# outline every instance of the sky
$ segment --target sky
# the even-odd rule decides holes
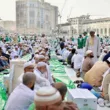
[[[62,23],[65,22],[66,22],[67,18],[74,17],[75,17],[86,14],[90,14],[92,18],[99,18],[106,17],[110,17],[110,0],[44,0],[47,2],[51,3],[51,4],[59,7],[59,11],[62,17]],[[14,20],[14,22],[16,17],[15,2],[17,0],[0,0],[0,18],[4,20]],[[71,15],[70,13],[71,11]]]

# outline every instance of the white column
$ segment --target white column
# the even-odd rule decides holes
[[[107,36],[109,36],[109,23],[107,26]]]

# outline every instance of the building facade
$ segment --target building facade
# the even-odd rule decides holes
[[[71,26],[70,28],[70,23],[66,22],[68,23],[60,24],[58,24],[57,27],[57,29],[55,33],[57,33],[56,36],[63,37],[63,36],[67,37],[70,36],[71,33],[70,32],[71,28],[70,30]]]
[[[33,34],[35,34],[40,35],[44,33],[48,35],[52,33],[50,32],[57,27],[56,26],[58,22],[58,7],[50,5],[49,3],[44,2],[44,0],[17,0],[16,3],[16,25],[18,33]]]
[[[9,32],[16,32],[16,22],[14,21],[3,21],[4,29],[8,31]]]
[[[97,33],[95,34],[99,34],[101,36],[110,36],[110,18],[109,17],[107,18],[94,19],[90,19],[90,16],[88,15],[82,15],[82,16],[74,18],[71,18],[67,20],[70,24],[70,28],[71,26],[70,31],[70,36],[77,35],[78,37],[78,35],[83,33],[84,32],[90,32],[90,30],[93,30]]]
[[[12,32],[13,33],[14,32],[15,34],[16,30],[16,22],[14,21],[5,21],[1,19],[0,20],[0,33],[11,33]]]

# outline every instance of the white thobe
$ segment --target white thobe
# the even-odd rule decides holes
[[[31,63],[34,63],[35,65],[35,61],[34,57],[31,61]]]
[[[104,80],[107,74],[108,75],[110,73],[110,69],[108,69],[103,75],[103,77],[102,86],[98,88],[102,91],[103,89],[103,87],[102,89],[104,81]]]
[[[10,55],[13,60],[15,56],[18,56],[18,52],[17,51],[13,51],[13,53],[12,51]]]
[[[87,39],[85,49],[85,54],[87,50],[92,50],[94,55],[94,58],[93,59],[95,63],[97,60],[97,56],[100,56],[100,51],[101,53],[100,46],[101,48],[100,39],[99,38],[95,36],[94,39],[94,45],[91,45],[90,42],[90,37]]]
[[[47,38],[45,37],[43,38],[41,38],[41,44],[45,45],[47,42]]]
[[[4,47],[5,44],[1,41],[0,42],[0,47]]]
[[[48,80],[50,83],[51,84],[55,83],[54,82],[52,76],[52,74],[50,68],[48,64],[46,64],[48,76],[47,75],[48,79]]]
[[[37,90],[41,87],[48,86],[50,86],[50,82],[46,79],[40,76],[40,72],[37,70],[34,71],[34,72],[36,76],[35,90]],[[18,83],[22,83],[24,73],[22,73],[18,79]],[[25,74],[26,74],[26,73],[25,72]]]
[[[50,82],[46,79],[47,78],[42,77],[42,73],[38,70],[36,69],[34,72],[36,76],[36,78],[35,89],[39,89],[39,88],[47,86],[51,86]]]
[[[106,54],[106,53],[103,52],[100,56],[99,59],[99,61],[103,61],[103,59]]]
[[[34,102],[34,95],[35,95],[34,91],[33,91],[29,88],[23,84],[22,83],[16,87],[14,91],[13,91],[9,97],[9,98],[6,105],[5,110],[28,110],[30,105]]]
[[[6,49],[3,45],[2,49],[4,53],[6,53]]]
[[[65,50],[62,55],[63,60],[65,60],[66,61],[70,53],[68,50]]]
[[[72,58],[72,63],[74,63],[74,69],[79,70],[77,69],[81,69],[82,59],[83,61],[83,56],[79,54],[75,54]]]

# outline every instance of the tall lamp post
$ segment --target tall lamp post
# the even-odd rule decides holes
[[[60,38],[61,33],[61,19],[62,17],[60,13],[58,16],[60,20],[60,25],[58,30],[60,31],[58,33]]]

